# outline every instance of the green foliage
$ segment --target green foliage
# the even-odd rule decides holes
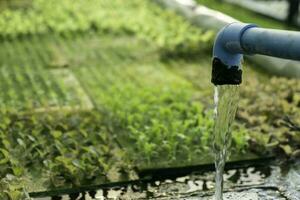
[[[0,3],[0,12],[5,9],[25,9],[30,8],[32,4],[32,0],[21,0],[23,1],[17,0],[1,0]]]
[[[5,112],[1,114],[0,143],[0,177],[5,177],[8,173],[18,177],[25,177],[34,181],[37,178],[45,188],[64,186],[75,186],[103,182],[109,180],[108,173],[111,168],[118,160],[117,155],[111,152],[118,148],[113,142],[106,129],[101,123],[102,118],[97,112],[93,113],[73,113],[69,114],[65,113],[57,114],[53,116],[46,113],[38,116],[21,116],[16,113]]]
[[[207,44],[212,38],[212,32],[204,32],[192,26],[181,17],[171,12],[163,10],[148,0],[144,1],[134,0],[127,2],[120,0],[114,0],[110,1],[102,0],[77,0],[79,1],[65,0],[61,1],[55,0],[43,1],[45,0],[33,0],[31,9],[27,10],[5,10],[0,13],[0,35],[5,38],[15,38],[23,35],[42,34],[50,32],[60,33],[75,32],[84,32],[91,29],[95,29],[105,33],[116,34],[133,34],[138,37],[154,43],[161,48],[173,52],[175,51],[179,53],[187,51],[195,51],[201,49],[207,48]]]
[[[25,184],[23,180],[14,176],[10,174],[7,174],[5,178],[0,179],[0,198],[3,200],[21,200],[19,199],[26,200],[31,200],[28,193],[26,191],[23,186]]]
[[[62,45],[67,46],[67,42],[63,42],[63,38],[53,34],[53,36],[44,38],[37,36],[23,40],[5,40],[0,43],[4,48],[0,50],[0,79],[2,84],[0,86],[2,92],[0,94],[1,109],[10,108],[23,111],[35,109],[36,111],[64,109],[70,108],[74,109],[76,107],[87,108],[91,107],[78,82],[68,69],[64,66],[72,63],[78,56],[74,54],[70,55],[71,48],[66,53],[62,51],[67,47],[62,48]],[[73,56],[77,56],[70,60],[66,60]]]
[[[188,163],[192,164],[211,161],[210,148],[210,137],[212,129],[212,115],[211,111],[206,111],[201,102],[197,100],[197,91],[190,83],[171,73],[166,69],[166,65],[160,62],[156,63],[138,65],[136,64],[124,64],[122,59],[114,58],[114,62],[108,62],[112,60],[101,61],[108,64],[102,66],[82,67],[75,70],[76,74],[95,101],[101,112],[106,116],[107,123],[111,125],[112,131],[129,154],[130,158],[136,161],[139,166],[147,165],[168,166],[176,166],[181,165],[180,160],[186,165]],[[246,141],[236,137],[239,140],[235,143],[240,149],[235,152],[245,151]],[[189,65],[186,63],[180,66]]]
[[[296,79],[292,79],[276,77],[271,77],[261,72],[253,70],[253,66],[246,62],[243,67],[244,71],[243,83],[241,87],[240,96],[240,100],[234,130],[240,130],[233,133],[233,152],[242,147],[251,151],[265,156],[271,153],[274,153],[286,156],[288,158],[296,158],[300,157],[299,135],[300,120],[300,100],[299,96],[300,92],[300,81]],[[201,101],[206,105],[212,104],[213,89],[209,79],[203,80],[203,77],[209,77],[211,72],[210,69],[210,62],[207,60],[201,60],[197,61],[201,66],[192,64],[183,66],[184,61],[179,59],[169,63],[169,69],[184,77],[200,90],[202,95]]]
[[[70,106],[78,103],[75,98],[72,99],[66,95],[70,95],[67,90],[63,82],[52,74],[45,70],[33,67],[26,66],[22,67],[18,66],[10,66],[8,67],[4,66],[0,68],[1,89],[0,100],[2,109],[9,107],[14,108],[17,110],[29,110],[34,108],[49,107],[54,107],[63,106],[67,104]]]
[[[251,140],[252,148],[255,152],[256,147],[261,153],[266,152],[270,152],[274,150],[278,153],[279,152],[288,156],[288,157],[295,156],[300,147],[298,142],[299,140],[299,132],[300,118],[300,100],[299,96],[300,92],[300,81],[295,79],[291,79],[274,77],[266,79],[267,78],[254,78],[252,73],[248,78],[246,75],[244,86],[241,95],[240,109],[238,113],[237,118],[244,123],[247,128],[252,130],[251,133]],[[259,150],[264,149],[263,152]]]

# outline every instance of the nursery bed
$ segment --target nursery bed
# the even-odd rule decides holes
[[[50,173],[51,182],[53,188],[76,186],[94,183],[96,184],[126,180],[131,180],[137,177],[131,167],[144,168],[163,168],[196,165],[213,162],[208,145],[212,119],[211,109],[204,109],[207,104],[199,90],[173,70],[170,63],[163,61],[159,50],[154,46],[142,40],[129,36],[113,37],[92,31],[85,34],[70,33],[67,38],[75,38],[71,41],[63,36],[44,35],[40,41],[36,38],[31,43],[32,47],[25,51],[27,43],[13,41],[17,49],[23,49],[23,56],[7,59],[7,63],[3,61],[1,70],[17,70],[8,74],[6,81],[13,76],[19,77],[18,85],[8,87],[17,94],[16,98],[20,102],[7,99],[4,103],[6,111],[2,113],[8,121],[3,130],[9,130],[16,136],[12,138],[6,136],[10,144],[8,155],[14,155],[18,160],[18,154],[10,150],[12,144],[21,154],[22,148],[33,148],[32,152],[25,155],[26,160],[33,155],[37,156],[36,160],[43,160],[43,154],[49,154],[50,165],[44,163],[39,172],[33,171],[29,168],[19,174],[24,174],[27,191],[44,191],[48,186],[39,187],[49,181],[46,174]],[[26,99],[41,102],[38,95],[34,96],[36,88],[43,77],[47,82],[50,75],[64,87],[68,86],[67,82],[59,82],[66,77],[71,80],[70,84],[71,88],[66,88],[64,92],[78,95],[69,95],[69,99],[74,101],[67,113],[61,113],[47,108],[49,97],[45,99],[45,104],[41,104],[35,108],[33,102],[31,107],[16,107],[22,102],[20,90],[26,90]],[[96,170],[97,166],[103,173],[103,178],[99,179],[95,177],[90,180],[85,180],[84,174],[89,173],[89,166]],[[236,153],[243,151],[246,140],[241,139],[246,132],[241,129],[235,138],[241,142]],[[36,147],[31,145],[31,141],[38,146],[52,141],[54,145],[42,150],[36,151]],[[28,80],[22,70],[33,70],[28,76],[40,76],[41,78],[32,78],[32,85],[26,85]],[[38,161],[25,160],[24,163],[6,163],[10,166],[19,165],[30,166],[32,161],[38,165]],[[88,107],[76,99],[89,99],[89,110],[76,109]],[[196,65],[197,61],[189,62],[182,60],[178,65],[183,66]],[[33,107],[38,112],[20,114],[18,110],[29,110]],[[97,145],[99,149],[95,155],[89,144]],[[93,164],[96,155],[106,158]],[[83,163],[77,159],[86,157],[90,166]],[[54,93],[54,97],[60,98],[60,93]],[[51,91],[51,86],[56,89],[54,85],[49,85],[47,91]],[[21,66],[14,69],[5,66]],[[61,176],[68,180],[60,182]],[[63,60],[55,59],[58,54]],[[62,105],[69,101],[62,99]],[[10,106],[17,111],[9,111]],[[16,144],[13,139],[20,138]],[[44,92],[44,88],[40,88],[40,92]],[[92,127],[88,127],[89,123],[93,123]],[[33,131],[27,128],[33,126]],[[145,50],[142,46],[149,46]],[[74,121],[81,122],[75,125]],[[20,169],[16,167],[15,173]],[[38,99],[28,98],[32,96]],[[28,137],[34,133],[34,137]],[[36,182],[38,176],[40,181]],[[170,143],[160,143],[166,141]]]
[[[104,1],[99,1],[105,13],[99,17],[98,9],[93,9],[83,1],[75,6],[70,6],[74,2],[66,0],[63,8],[56,4],[57,10],[67,9],[66,13],[74,13],[62,16],[61,27],[54,23],[56,13],[45,18],[45,23],[41,24],[33,18],[27,17],[29,25],[15,30],[19,15],[13,10],[7,14],[0,13],[0,25],[9,14],[11,20],[7,30],[0,28],[1,44],[7,48],[0,49],[0,79],[1,83],[0,138],[0,174],[3,191],[17,191],[19,196],[24,189],[29,192],[37,192],[56,189],[61,190],[70,190],[88,185],[111,184],[122,181],[137,181],[139,177],[137,172],[199,165],[212,162],[210,143],[213,121],[213,87],[210,81],[210,54],[207,53],[212,41],[213,32],[204,32],[192,26],[171,12],[165,12],[156,5],[146,1],[133,0],[124,11],[122,0],[115,0],[112,5]],[[299,121],[299,95],[300,84],[298,80],[271,77],[247,68],[250,64],[246,63],[244,84],[249,87],[241,86],[241,101],[233,133],[232,158],[250,158],[255,153],[267,157],[275,149],[290,157],[297,157],[299,137],[296,133]],[[57,12],[46,2],[34,6],[48,13]],[[114,9],[121,9],[111,21],[100,20],[112,15]],[[86,11],[83,7],[95,14],[90,18],[84,18]],[[283,139],[291,128],[288,144]],[[129,13],[138,15],[130,18],[130,23],[125,19]],[[83,17],[82,21],[73,20],[74,14],[78,14],[77,18]],[[34,16],[40,12],[33,10],[30,16]],[[144,20],[152,21],[146,27]],[[34,0],[39,3],[44,1]],[[276,94],[279,98],[273,98]]]

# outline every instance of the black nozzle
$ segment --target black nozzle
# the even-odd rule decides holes
[[[238,85],[242,83],[242,70],[238,67],[240,66],[228,66],[223,63],[222,62],[220,59],[216,58],[213,59],[212,68],[212,77],[211,82],[215,85]]]

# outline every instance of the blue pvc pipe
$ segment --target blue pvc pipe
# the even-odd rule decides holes
[[[255,28],[251,28],[244,32],[241,38],[241,44],[245,54],[259,54],[288,59],[295,60],[300,60],[300,32],[292,31],[288,31],[271,29]]]
[[[243,58],[243,54],[258,54],[294,60],[300,60],[300,32],[269,29],[260,28],[253,24],[246,24],[236,22],[238,23],[232,23],[224,27],[218,34],[215,41],[213,52],[213,76],[212,81],[215,85],[224,84],[239,84],[241,81],[241,62]],[[230,73],[235,73],[233,78]],[[227,81],[226,79],[233,79]],[[220,67],[224,68],[219,70]]]

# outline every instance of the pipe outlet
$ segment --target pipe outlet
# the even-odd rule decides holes
[[[212,77],[212,83],[216,85],[237,85],[241,84],[242,80],[242,73],[241,64],[243,57],[244,51],[241,42],[243,34],[249,29],[253,28],[258,26],[253,24],[235,23],[231,23],[223,28],[217,35],[214,45],[213,52]]]
[[[212,83],[216,85],[223,85],[227,84],[232,85],[239,85],[242,81],[242,75],[241,62],[243,58],[243,54],[257,54],[270,56],[287,59],[296,60],[300,61],[300,33],[296,31],[291,31],[259,28],[255,25],[251,24],[237,23],[231,23],[223,28],[218,34],[216,38],[213,50]]]

